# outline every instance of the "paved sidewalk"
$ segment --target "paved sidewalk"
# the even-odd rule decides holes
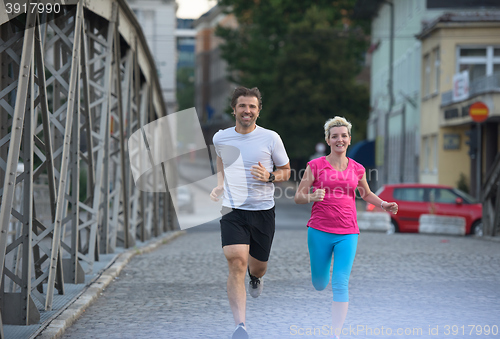
[[[365,232],[360,235],[357,254],[350,282],[350,307],[345,325],[346,333],[342,338],[500,338],[500,243],[465,237],[453,237],[412,234],[399,234],[391,235]],[[189,232],[183,236],[153,252],[135,256],[116,279],[102,292],[101,296],[65,333],[63,338],[229,338],[234,327],[225,289],[227,265],[220,247],[220,236],[218,232]],[[277,230],[263,293],[257,300],[247,296],[247,326],[252,339],[279,338],[328,338],[327,333],[330,325],[331,285],[321,292],[315,291],[311,285],[305,228]]]
[[[135,247],[129,249],[117,248],[115,253],[111,254],[101,255],[100,261],[95,263],[93,274],[86,275],[85,284],[68,284],[64,296],[56,295],[54,299],[59,300],[56,307],[51,311],[42,312],[40,324],[28,326],[22,326],[4,325],[4,334],[6,339],[35,338],[56,338],[61,336],[67,328],[73,324],[82,314],[100,295],[103,290],[119,275],[121,271],[135,255],[147,253],[152,251],[185,233],[184,231],[170,231],[156,238],[153,238],[145,242],[138,241]]]

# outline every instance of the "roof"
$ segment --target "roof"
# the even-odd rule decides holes
[[[218,15],[224,12],[226,8],[216,5],[209,10],[203,14],[197,19],[193,22],[193,27],[196,28],[202,23],[206,22],[210,22],[212,20]]]
[[[474,23],[495,22],[500,24],[500,10],[491,10],[489,11],[477,11],[454,13],[445,13],[437,18],[431,21],[423,22],[422,25],[423,27],[421,32],[417,36],[417,38],[422,39],[424,38],[434,30],[436,29],[439,23]]]

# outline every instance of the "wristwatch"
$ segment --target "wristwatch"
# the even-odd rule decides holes
[[[270,175],[268,181],[269,182],[271,183],[274,182],[275,178],[275,175],[273,173],[269,173]]]

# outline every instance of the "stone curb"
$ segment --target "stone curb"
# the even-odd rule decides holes
[[[389,214],[382,212],[357,212],[357,221],[359,230],[362,231],[386,232],[390,229],[390,225],[391,221]]]
[[[46,326],[43,328],[39,334],[35,333],[31,338],[35,337],[41,339],[55,339],[61,337],[66,329],[72,325],[99,296],[106,287],[119,275],[121,271],[135,255],[139,255],[151,252],[155,250],[162,245],[167,243],[186,233],[185,231],[175,231],[172,233],[168,234],[141,248],[133,248],[117,255],[111,263],[95,280],[90,283],[74,301],[70,302],[62,312]]]
[[[464,217],[457,217],[447,216],[428,214],[422,214],[419,218],[419,225],[418,232],[421,233],[432,234],[453,235],[457,235],[461,236],[465,235],[465,227],[466,222]]]

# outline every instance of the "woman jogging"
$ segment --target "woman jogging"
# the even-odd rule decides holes
[[[313,160],[309,162],[294,199],[297,204],[303,204],[314,202],[308,224],[308,244],[310,259],[312,282],[316,290],[324,290],[328,284],[332,254],[334,259],[332,278],[333,301],[332,306],[332,327],[337,338],[341,333],[348,309],[348,283],[356,251],[359,232],[356,215],[355,190],[357,188],[362,198],[369,203],[379,206],[383,209],[396,214],[398,209],[397,204],[383,201],[371,191],[366,180],[366,175],[364,167],[346,156],[346,152],[351,140],[351,125],[345,118],[337,116],[324,124],[325,139],[331,150],[330,154]],[[314,192],[309,193],[312,185]]]

